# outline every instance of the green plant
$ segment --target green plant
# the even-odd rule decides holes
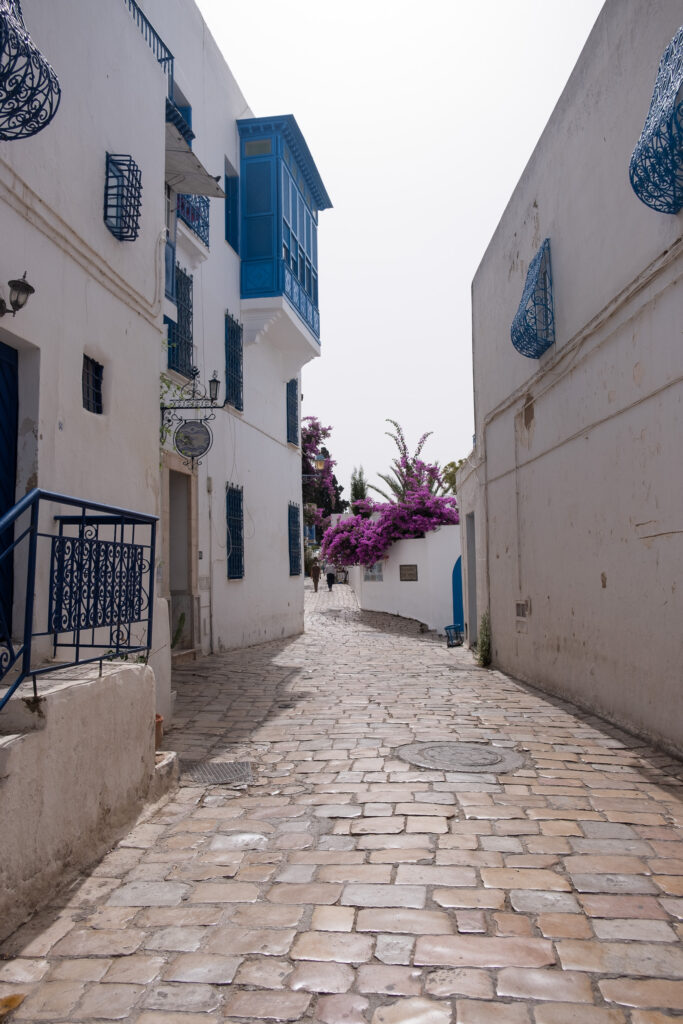
[[[491,662],[491,632],[489,611],[485,610],[482,614],[479,625],[478,642],[478,664],[483,667],[489,666]]]
[[[180,641],[184,629],[186,618],[185,612],[182,612],[179,617],[178,623],[171,642],[171,649],[175,648]]]

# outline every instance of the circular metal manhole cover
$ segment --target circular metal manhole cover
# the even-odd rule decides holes
[[[402,746],[396,750],[397,757],[420,767],[470,773],[505,774],[521,766],[524,762],[523,756],[508,748],[497,747],[486,744],[444,741],[445,742],[420,742]]]

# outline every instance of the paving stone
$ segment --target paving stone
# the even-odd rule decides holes
[[[311,1001],[311,996],[305,993],[285,992],[265,991],[234,991],[227,996],[223,1006],[224,1014],[235,1017],[256,1020],[298,1021],[306,1011]]]
[[[578,914],[558,913],[547,913],[538,915],[536,924],[545,938],[565,938],[588,939],[593,937],[593,931],[589,922],[582,916]]]
[[[400,865],[397,870],[395,882],[400,885],[407,884],[472,887],[477,884],[476,872],[472,868],[423,865]]]
[[[318,869],[317,877],[320,882],[345,882],[390,883],[392,870],[390,866],[365,864],[363,865],[353,865],[323,866]]]
[[[586,914],[591,917],[658,919],[667,920],[668,915],[661,905],[661,901],[649,896],[621,895],[595,895],[581,895],[581,903]]]
[[[287,954],[296,933],[293,929],[244,929],[231,927],[213,929],[210,940],[205,944],[204,951],[222,955],[233,954],[250,954],[273,955],[279,956]]]
[[[316,931],[352,931],[354,923],[355,911],[352,907],[324,906],[314,908],[311,921],[311,930]]]
[[[79,1005],[77,1010],[71,1012],[70,1016],[75,1020],[89,1020],[94,1019],[116,1020],[127,1019],[130,1015],[133,1008],[145,991],[145,987],[140,984],[108,984],[94,985],[84,996]]]
[[[367,1024],[367,1018],[365,1012],[369,1006],[368,1000],[358,995],[347,994],[327,996],[319,998],[316,1005],[316,1020],[324,1024]]]
[[[534,1008],[534,1013],[536,1024],[626,1024],[626,1018],[620,1010],[601,1008],[579,1004],[555,1003],[557,1004],[543,1004]],[[632,1024],[638,1024],[634,1019]]]
[[[46,981],[36,992],[29,996],[13,1013],[13,1017],[18,1020],[39,1021],[47,1021],[57,1018],[64,1018],[70,1015],[84,991],[84,987],[82,983],[67,981]]]
[[[166,962],[162,957],[142,954],[136,954],[131,956],[115,960],[108,969],[101,980],[105,983],[112,983],[147,985],[156,979],[160,974]]]
[[[481,868],[481,875],[483,883],[487,887],[508,889],[552,891],[571,891],[571,885],[565,878],[552,871],[539,869],[534,870],[524,869],[509,869]]]
[[[53,954],[57,956],[81,957],[106,956],[123,956],[133,954],[141,945],[146,933],[138,929],[131,928],[124,930],[116,931],[89,929],[75,929],[53,947]]]
[[[595,919],[592,926],[596,938],[608,940],[624,940],[658,942],[677,942],[678,938],[673,929],[664,921],[641,919],[637,920],[621,919]]]
[[[462,999],[457,1001],[457,1017],[456,1024],[530,1024],[531,1019],[525,1006],[518,1004],[507,1004],[484,1003]]]
[[[407,907],[420,908],[424,907],[426,898],[426,887],[416,885],[405,885],[397,886],[391,885],[351,884],[344,887],[341,900],[343,905],[362,907]]]
[[[591,980],[584,974],[558,970],[531,970],[515,968],[508,968],[498,972],[497,991],[498,996],[525,999],[579,1003],[593,1003]]]
[[[545,940],[512,938],[494,938],[475,936],[450,936],[428,937],[422,936],[417,938],[415,957],[415,963],[419,965],[485,967],[490,968],[511,966],[538,967],[555,963],[555,956],[551,943]]]
[[[451,1008],[447,1003],[436,1002],[422,998],[409,998],[377,1009],[373,1014],[371,1024],[451,1024],[452,1018]]]
[[[302,990],[315,993],[345,993],[354,985],[355,974],[353,969],[345,965],[327,962],[317,962],[312,961],[299,963],[287,981],[288,986],[295,991]]]
[[[220,997],[210,985],[204,984],[167,983],[157,985],[150,990],[144,1000],[144,1004],[146,1008],[178,1013],[182,1011],[197,1012],[210,1012],[220,1007]]]
[[[235,984],[271,989],[281,989],[285,987],[286,980],[293,970],[292,964],[284,960],[259,959],[244,962],[239,966],[234,979]]]
[[[188,893],[189,887],[183,883],[175,882],[146,882],[142,881],[125,884],[111,894],[107,902],[109,906],[147,907],[152,906],[177,906]]]
[[[207,882],[195,885],[188,899],[193,903],[230,903],[253,902],[259,898],[259,891],[256,885],[244,882],[229,882]]]
[[[127,957],[117,961],[105,958],[97,958],[93,959],[83,958],[65,960],[54,963],[50,972],[50,981],[79,981],[83,982],[98,981],[106,975],[113,964],[125,963],[136,957]],[[120,978],[111,980],[127,981],[136,979]],[[47,971],[50,966],[47,962],[43,962]]]
[[[303,932],[298,935],[292,947],[290,954],[292,959],[314,960],[345,963],[362,963],[368,961],[372,955],[374,942],[371,936],[344,933],[322,932]]]
[[[547,892],[528,890],[513,890],[510,894],[510,901],[514,910],[524,913],[543,913],[547,912],[568,913],[579,913],[581,908],[575,896],[568,893],[556,892]]]
[[[48,963],[44,960],[24,958],[15,960],[8,963],[0,963],[0,983],[30,984],[40,981],[50,969]]]
[[[376,936],[375,953],[375,958],[385,964],[394,964],[407,965],[411,963],[415,941],[413,937],[409,935],[381,934]]]
[[[377,932],[402,933],[411,935],[424,934],[433,935],[453,933],[453,924],[449,915],[439,911],[413,910],[397,908],[392,910],[377,909],[369,910],[365,909],[359,911],[356,926],[357,932]]]
[[[626,1006],[641,1007],[665,1007],[672,1010],[683,1010],[683,982],[670,980],[654,980],[643,978],[636,979],[621,977],[622,978],[599,981],[599,988],[606,1001],[619,1003]]]
[[[284,904],[298,904],[331,905],[337,902],[342,892],[342,886],[328,883],[291,884],[285,883],[278,883],[271,886],[267,893],[267,899],[273,903]]]
[[[452,969],[443,968],[429,972],[425,982],[425,993],[440,997],[456,995],[461,996],[468,996],[478,999],[492,999],[494,995],[493,981],[489,973],[485,971],[469,968],[458,968]]]
[[[217,985],[231,984],[241,960],[235,957],[213,956],[205,952],[200,953],[189,953],[176,957],[163,974],[163,980],[169,982],[184,982]]]
[[[474,908],[501,909],[505,903],[505,894],[502,890],[484,889],[450,888],[446,889],[433,889],[432,899],[441,906],[451,908]]]
[[[206,937],[207,931],[204,927],[168,927],[170,928],[155,929],[146,939],[144,945],[148,949],[158,949],[178,951],[195,951]]]
[[[605,873],[601,874],[580,874],[576,873],[571,876],[574,887],[580,892],[642,894],[659,893],[657,885],[648,877],[644,875],[630,875]]]
[[[561,940],[556,947],[563,970],[578,970],[608,974],[619,974],[645,975],[655,978],[683,978],[683,950],[662,944],[651,944],[643,942],[627,943]]]

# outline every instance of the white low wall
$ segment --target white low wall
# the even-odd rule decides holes
[[[392,545],[382,564],[382,580],[364,581],[364,567],[353,567],[349,572],[349,581],[357,596],[361,609],[391,613],[418,620],[442,634],[453,620],[452,579],[453,568],[461,554],[460,526],[449,524],[427,534],[424,538],[399,541]],[[417,565],[417,581],[400,581],[400,565]]]
[[[37,701],[13,698],[0,714],[0,912],[0,939],[6,937],[31,913],[41,905],[56,886],[98,859],[137,815],[148,796],[154,796],[155,759],[154,742],[155,685],[153,669],[143,664],[104,666],[102,678],[97,665],[58,673],[56,686],[40,696]]]

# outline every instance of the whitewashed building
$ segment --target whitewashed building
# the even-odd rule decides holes
[[[0,135],[0,295],[9,306],[7,282],[25,275],[35,291],[18,315],[0,315],[0,516],[34,487],[158,516],[153,664],[157,679],[157,709],[166,717],[172,712],[170,680],[171,649],[200,654],[293,634],[303,629],[299,420],[301,367],[320,352],[317,250],[318,212],[332,205],[293,115],[255,119],[192,0],[68,0],[57,5],[36,0],[1,0],[0,18],[23,18],[31,39],[55,70],[62,96],[50,124],[28,138]],[[10,572],[0,577],[13,636],[21,626],[22,585]],[[206,390],[213,373],[220,382],[216,401],[183,401],[182,389]],[[7,106],[0,63],[0,119]],[[177,401],[194,408],[159,411]]]
[[[680,328],[683,303],[683,107],[683,38],[680,0],[663,0],[646,8],[636,0],[608,0],[500,221],[472,284],[476,446],[458,477],[464,568],[465,618],[470,643],[475,642],[482,612],[490,610],[493,663],[507,672],[575,702],[680,753],[683,748],[682,632],[683,496],[683,347]]]

